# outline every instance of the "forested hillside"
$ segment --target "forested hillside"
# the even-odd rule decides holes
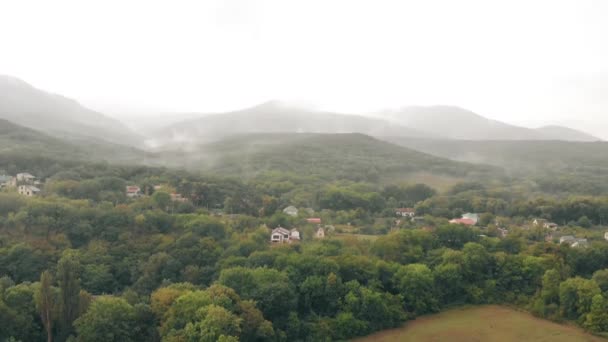
[[[336,180],[340,179],[377,182],[390,180],[403,175],[420,172],[466,178],[471,177],[485,177],[500,178],[500,170],[492,167],[450,161],[391,144],[360,134],[268,134],[244,135],[225,139],[221,141],[202,145],[186,146],[181,150],[174,150],[159,153],[159,159],[177,165],[182,164],[191,169],[199,169],[218,174],[249,178],[268,173],[284,173],[326,180]]]

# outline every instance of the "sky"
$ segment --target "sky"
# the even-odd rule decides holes
[[[194,1],[0,0],[0,73],[18,77],[37,87],[76,99],[85,105],[120,118],[139,117],[165,112],[216,112],[242,108],[272,99],[310,104],[335,111],[360,113],[409,105],[455,105],[470,109],[489,118],[531,126],[549,123],[565,123],[608,139],[608,1],[598,0],[504,0],[427,0],[423,1],[353,0],[242,0]]]

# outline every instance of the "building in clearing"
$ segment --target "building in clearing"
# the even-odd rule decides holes
[[[131,185],[132,186],[126,186],[126,196],[130,198],[133,198],[141,196],[142,194],[140,187]]]
[[[409,217],[411,218],[415,216],[415,209],[411,208],[399,208],[395,209],[395,214],[398,216],[405,217]]]
[[[271,243],[290,243],[300,241],[300,232],[296,229],[289,230],[280,226],[272,230],[271,235],[271,240],[270,238]]]
[[[298,216],[298,209],[294,206],[288,206],[283,210],[283,214],[284,213],[287,215],[294,217]]]
[[[31,185],[20,185],[18,188],[18,193],[22,195],[30,197],[38,194],[40,191],[41,190],[36,187]]]

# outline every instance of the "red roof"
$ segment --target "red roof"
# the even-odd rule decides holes
[[[321,222],[321,218],[308,218],[307,221],[309,223],[313,223],[320,224]]]
[[[141,189],[137,186],[127,186],[126,189],[127,192],[139,192],[140,190]]]
[[[396,211],[399,212],[411,213],[415,212],[415,209],[411,208],[397,208]]]
[[[449,223],[456,224],[471,225],[475,225],[475,221],[471,219],[461,218],[459,219],[454,219],[449,221]]]

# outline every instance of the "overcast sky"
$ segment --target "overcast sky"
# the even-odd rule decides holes
[[[16,76],[38,87],[74,98],[93,108],[117,115],[144,115],[151,112],[174,111],[213,112],[241,108],[270,99],[297,100],[335,110],[364,112],[380,108],[408,105],[450,104],[468,108],[488,117],[515,123],[537,124],[563,121],[608,138],[608,1],[510,0],[500,1],[482,0],[366,1],[346,0],[258,1],[246,0],[184,1],[0,0],[0,73]]]

